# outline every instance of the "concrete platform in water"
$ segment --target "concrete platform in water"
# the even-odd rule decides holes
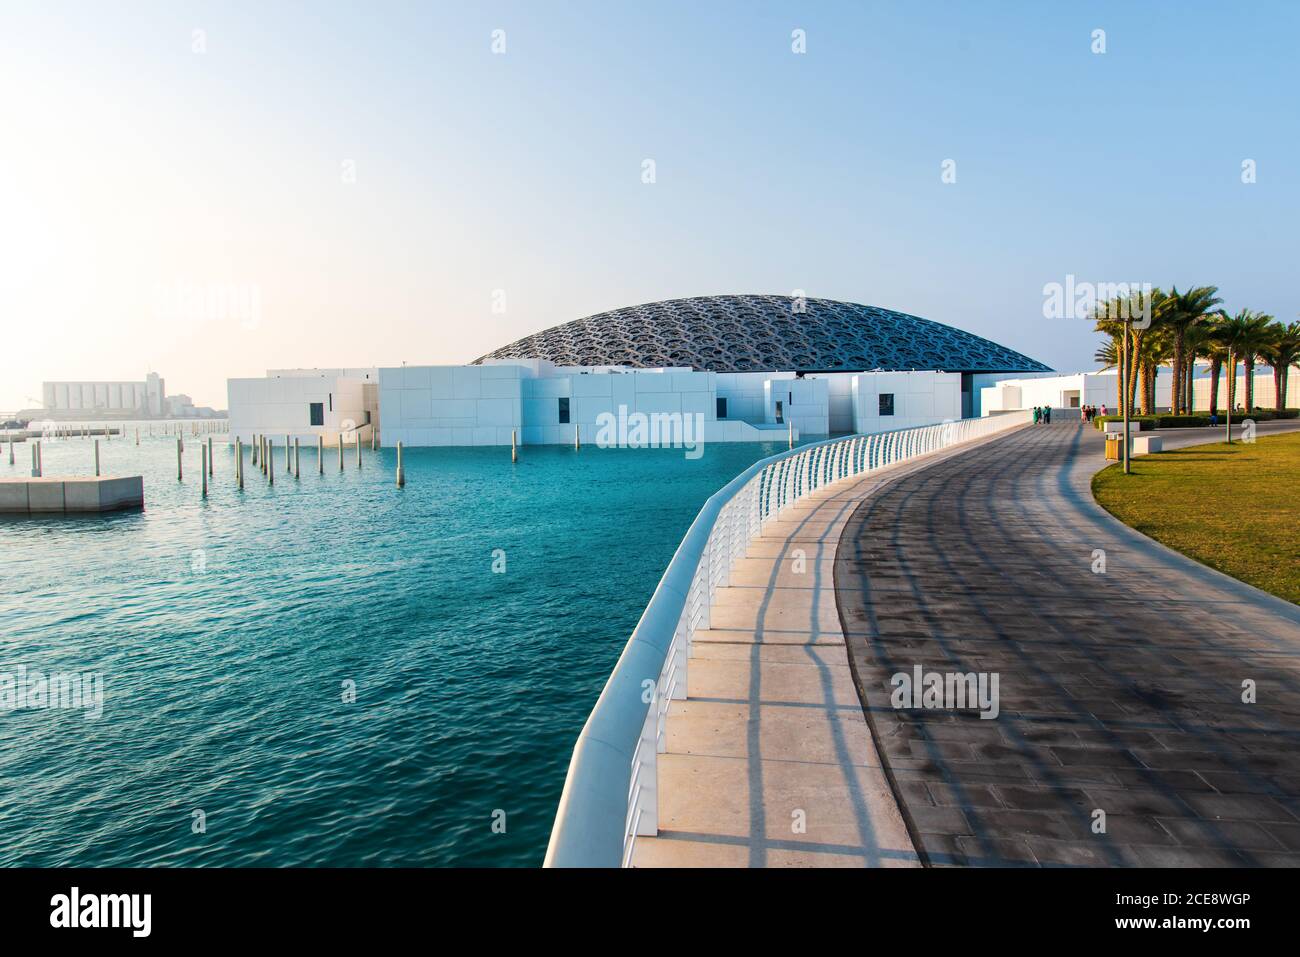
[[[143,476],[130,476],[68,477],[29,477],[0,479],[0,514],[94,513],[144,507]]]

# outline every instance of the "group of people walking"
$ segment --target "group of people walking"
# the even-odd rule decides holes
[[[1033,408],[1033,420],[1034,424],[1050,424],[1052,411],[1050,406],[1045,406],[1039,407],[1037,406]]]
[[[1106,406],[1101,406],[1100,410],[1095,406],[1089,406],[1087,405],[1082,407],[1082,416],[1085,423],[1090,423],[1099,415],[1106,416],[1107,412]]]

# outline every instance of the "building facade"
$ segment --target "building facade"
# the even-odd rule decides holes
[[[377,426],[384,443],[423,446],[601,443],[602,428],[644,421],[691,434],[707,442],[760,441],[793,434],[808,437],[913,427],[971,416],[976,405],[976,377],[1050,372],[1041,363],[968,333],[912,316],[850,303],[771,296],[719,296],[650,304],[590,317],[523,339],[464,366],[406,365],[371,369],[271,370],[264,379],[231,379],[229,385],[231,439],[259,434],[352,439],[351,431]]]
[[[1064,375],[1050,374],[1028,377],[1004,378],[980,389],[980,408],[983,415],[1043,406],[1065,409],[1093,406],[1114,412],[1118,409],[1118,376],[1114,368],[1095,372],[1084,372]],[[1265,365],[1256,365],[1253,374],[1253,405],[1270,411],[1276,407],[1276,388],[1273,370]],[[1209,410],[1212,378],[1208,363],[1198,362],[1193,371],[1193,412],[1204,412]],[[1168,411],[1172,404],[1172,370],[1162,366],[1157,372],[1155,384],[1155,406],[1157,411]],[[1285,408],[1300,408],[1300,375],[1290,375],[1288,379]],[[1228,398],[1228,376],[1226,370],[1220,370],[1216,406],[1219,411],[1226,410]],[[1244,405],[1246,374],[1238,364],[1234,400],[1234,405]]]

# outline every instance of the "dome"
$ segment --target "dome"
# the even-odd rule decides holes
[[[934,370],[953,372],[1051,372],[1046,365],[978,336],[930,320],[875,307],[823,299],[804,299],[802,312],[796,311],[793,297],[774,295],[724,295],[669,300],[618,309],[571,321],[518,340],[475,360],[539,358],[564,366],[618,365],[639,368],[682,367],[718,372]]]

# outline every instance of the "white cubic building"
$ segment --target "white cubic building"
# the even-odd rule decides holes
[[[326,445],[336,445],[341,435],[351,442],[358,434],[363,441],[368,441],[377,419],[377,371],[372,368],[333,369],[290,369],[270,370],[264,378],[233,378],[228,380],[229,442],[240,439],[247,445],[255,435],[266,435],[276,439],[287,436],[313,446],[321,436]]]

